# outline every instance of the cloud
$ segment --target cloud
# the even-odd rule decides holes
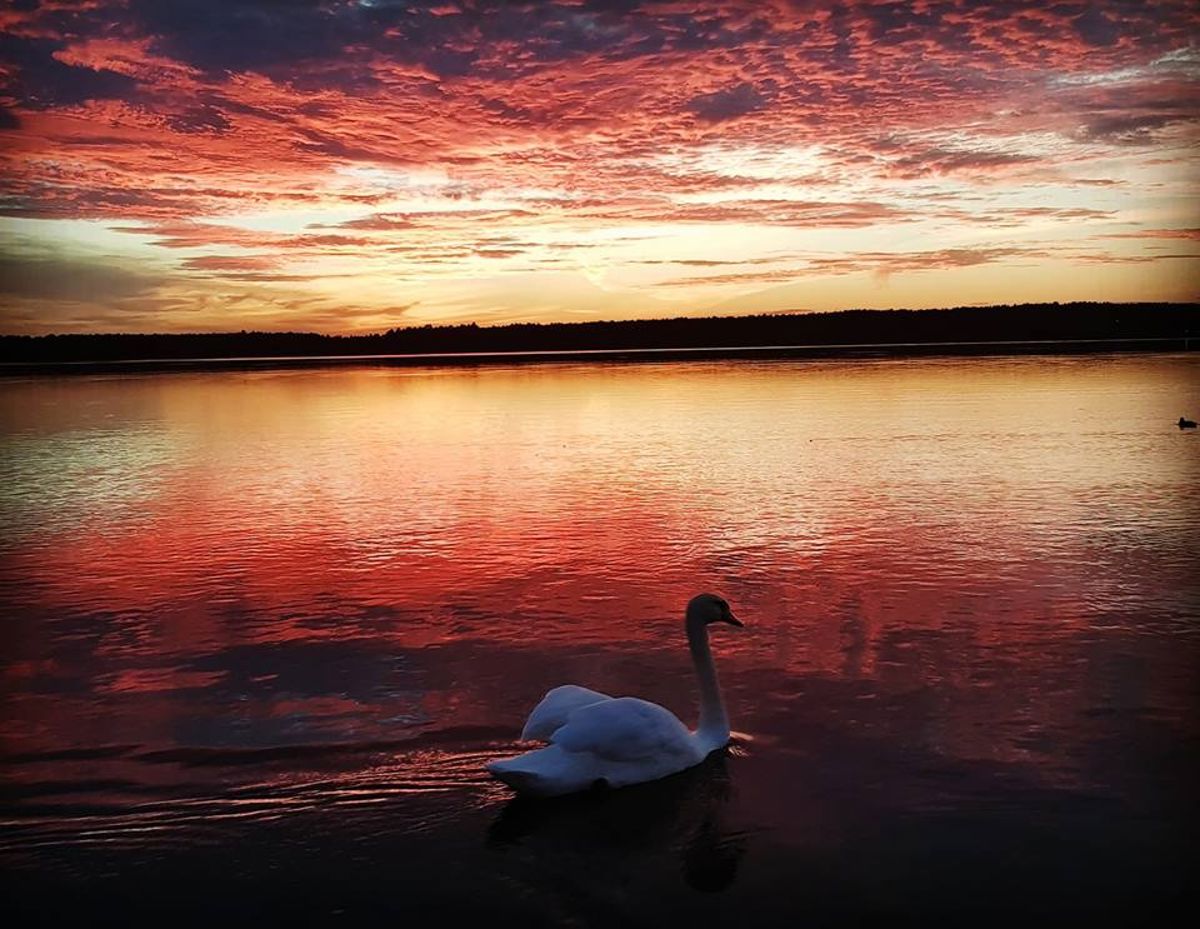
[[[807,256],[792,256],[789,260],[794,264],[791,268],[675,278],[662,283],[666,286],[693,286],[699,282],[710,284],[759,284],[787,282],[807,277],[868,272],[881,277],[903,272],[933,271],[976,266],[1006,259],[1040,257],[1044,255],[1043,250],[1017,247],[993,247],[989,248],[954,248],[917,252],[864,252],[833,256],[815,254]]]
[[[1088,118],[1081,130],[1081,136],[1090,141],[1100,141],[1124,145],[1147,145],[1153,143],[1159,131],[1180,121],[1185,117],[1179,113],[1142,113],[1126,114],[1103,114]]]
[[[756,111],[766,106],[767,100],[752,84],[742,83],[733,87],[695,96],[688,101],[687,109],[703,121],[714,123],[730,120]]]
[[[213,271],[233,271],[238,272],[270,270],[277,266],[278,261],[270,256],[194,256],[186,259],[182,263],[182,267],[188,270]]]
[[[1104,236],[1104,238],[1122,239],[1173,239],[1200,240],[1200,228],[1194,227],[1190,228],[1154,229],[1139,230],[1135,232],[1121,233],[1111,233]]]
[[[211,132],[220,133],[228,131],[232,124],[229,118],[216,107],[210,105],[206,106],[189,108],[180,113],[168,115],[166,120],[168,127],[177,132]]]
[[[0,255],[0,294],[13,298],[33,298],[51,301],[101,302],[146,294],[161,286],[166,280],[165,275],[132,270],[87,259],[67,257],[20,257]]]
[[[931,148],[926,150],[904,155],[887,163],[886,173],[899,177],[914,178],[929,175],[955,175],[980,176],[1039,163],[1041,159],[1036,155],[1011,151],[961,150]]]
[[[145,243],[179,273],[164,285],[176,295],[169,312],[181,312],[199,282],[241,275],[248,292],[272,302],[271,282],[328,300],[317,280],[358,271],[355,299],[387,305],[389,276],[420,282],[419,312],[435,313],[436,295],[479,273],[573,272],[640,281],[645,296],[658,286],[652,261],[712,262],[711,242],[746,242],[744,267],[725,267],[729,275],[784,272],[782,263],[754,264],[766,254],[800,254],[820,235],[835,240],[854,266],[903,242],[909,253],[942,254],[941,270],[968,253],[1015,265],[1023,255],[998,252],[1021,235],[1083,238],[1133,220],[1167,228],[1182,221],[1164,205],[1194,196],[1200,67],[1192,46],[1200,18],[1192,3],[1046,3],[855,0],[833,6],[775,0],[568,0],[540,3],[357,2],[233,0],[93,0],[13,4],[0,11],[0,217],[84,224]]]
[[[10,82],[7,90],[22,106],[43,109],[76,105],[95,100],[132,98],[138,93],[138,82],[128,75],[103,68],[77,67],[59,60],[55,53],[58,48],[58,42],[41,38],[24,40],[11,36],[4,36],[0,41],[0,50]]]
[[[1106,47],[1114,45],[1119,39],[1121,35],[1121,29],[1118,23],[1106,15],[1104,11],[1095,7],[1086,10],[1073,20],[1073,25],[1077,34],[1090,46],[1099,47]]]

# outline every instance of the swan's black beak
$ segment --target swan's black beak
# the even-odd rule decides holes
[[[744,624],[731,612],[727,611],[725,616],[723,617],[723,621],[733,626],[740,628],[744,628]]]

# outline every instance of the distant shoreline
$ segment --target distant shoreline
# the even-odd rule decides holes
[[[1166,338],[1049,340],[906,343],[859,343],[811,345],[737,346],[516,351],[499,352],[313,355],[126,359],[91,361],[0,362],[0,376],[77,375],[107,373],[157,373],[195,371],[299,369],[329,367],[468,367],[578,363],[641,363],[714,360],[859,360],[937,357],[1002,357],[1136,353],[1176,353],[1197,351],[1199,339],[1191,337]]]
[[[568,361],[619,362],[692,359],[845,358],[1192,350],[1200,339],[1200,304],[1124,303],[1003,305],[932,310],[847,310],[836,312],[559,323],[521,323],[491,326],[473,324],[411,327],[364,335],[325,335],[308,332],[246,332],[171,334],[78,334],[0,337],[0,374],[175,370],[191,368],[243,368],[354,365],[426,366],[553,363]]]

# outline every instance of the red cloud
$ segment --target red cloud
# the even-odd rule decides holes
[[[0,13],[10,58],[0,63],[0,215],[101,220],[170,248],[247,249],[256,254],[188,257],[188,271],[269,276],[288,254],[395,255],[441,267],[474,255],[547,262],[537,249],[486,240],[498,231],[547,231],[590,248],[583,231],[631,226],[752,224],[800,229],[863,229],[929,220],[970,225],[1121,221],[1108,208],[1012,207],[1013,196],[1050,183],[1094,192],[1131,183],[1111,162],[1144,154],[1179,163],[1197,134],[1200,61],[1192,48],[1200,17],[1192,2],[1080,5],[1055,0],[1031,9],[1006,2],[908,4],[871,0],[837,5],[783,2],[644,2],[624,11],[583,10],[572,2],[513,5],[500,17],[468,4],[334,5],[320,8],[220,3],[195,22],[177,4],[126,5],[52,3]],[[225,220],[237,214],[283,212],[338,215],[295,233],[250,231]],[[993,244],[973,251],[1003,261]]]

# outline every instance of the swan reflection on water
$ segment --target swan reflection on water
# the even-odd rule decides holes
[[[727,830],[722,821],[733,792],[726,751],[721,750],[691,769],[657,781],[617,790],[599,788],[591,792],[556,798],[516,797],[507,803],[490,826],[487,836],[488,847],[501,852],[522,854],[538,877],[556,885],[565,878],[574,883],[600,885],[625,882],[634,871],[655,860],[676,858],[685,882],[696,891],[719,892],[733,884],[747,847],[748,832]]]

